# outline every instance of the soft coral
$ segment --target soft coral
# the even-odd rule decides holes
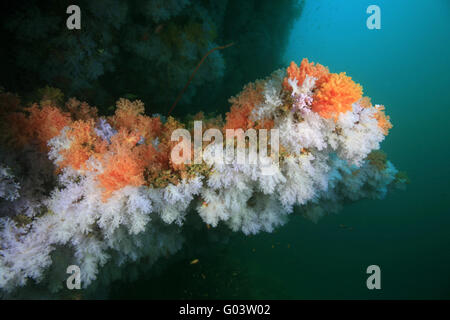
[[[326,81],[325,81],[319,86],[314,95],[314,99],[312,105],[312,110],[318,113],[324,118],[328,118],[332,117],[336,119],[340,113],[350,111],[352,110],[352,103],[357,102],[362,96],[362,87],[354,82],[353,80],[344,73],[338,74],[331,74]]]

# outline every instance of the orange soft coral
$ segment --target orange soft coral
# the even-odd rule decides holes
[[[308,59],[304,58],[301,63],[299,68],[293,60],[290,65],[287,69],[287,77],[284,78],[283,84],[283,88],[288,91],[292,90],[291,86],[288,81],[288,79],[298,79],[298,85],[301,86],[307,75],[311,76],[316,78],[316,86],[320,86],[323,82],[327,80],[330,74],[328,68],[318,63],[314,64],[313,62],[309,63]]]
[[[71,142],[70,147],[61,151],[64,160],[60,163],[60,167],[65,167],[69,166],[77,170],[86,168],[86,161],[93,155],[100,155],[106,152],[107,145],[105,141],[98,137],[94,130],[94,120],[90,120],[86,121],[78,120],[71,125],[67,133],[67,137]]]
[[[254,126],[254,122],[250,118],[251,113],[256,105],[262,103],[264,98],[262,94],[264,87],[262,82],[257,81],[254,83],[250,83],[245,86],[243,91],[237,96],[229,99],[229,102],[232,103],[231,110],[226,115],[226,123],[223,129],[237,129],[239,128],[245,130]]]
[[[337,119],[339,113],[346,112],[352,110],[352,104],[362,98],[362,87],[354,82],[353,80],[344,73],[338,74],[331,74],[326,81],[321,84],[314,95],[314,99],[312,105],[312,110],[318,113],[325,118],[333,118]]]
[[[371,98],[366,96],[365,96],[361,98],[359,102],[360,106],[364,108],[368,108],[372,107]]]
[[[159,117],[149,117],[144,115],[145,108],[143,102],[139,100],[136,100],[132,102],[126,99],[121,98],[116,104],[117,108],[115,114],[112,118],[113,126],[117,129],[125,128],[129,131],[134,131],[139,133],[146,141],[150,141],[160,134],[162,127],[161,121]]]
[[[384,135],[388,135],[389,130],[393,127],[393,126],[390,121],[389,122],[390,117],[386,115],[384,111],[385,107],[382,105],[375,105],[375,107],[377,110],[377,112],[375,114],[375,118],[376,118],[378,122],[378,126],[382,129]]]
[[[58,135],[64,127],[70,124],[71,120],[69,114],[62,112],[59,108],[48,105],[41,108],[37,104],[33,104],[32,106],[26,109],[30,114],[27,120],[27,127],[23,130],[29,135],[30,139],[35,139],[39,147],[42,152],[48,152],[48,148],[47,144],[49,140]]]
[[[54,92],[55,97],[61,92],[56,89],[47,88],[40,93],[44,96],[40,104],[32,104],[31,107],[23,108],[20,104],[19,98],[15,95],[8,93],[4,93],[0,94],[0,116],[2,137],[4,141],[14,146],[20,148],[26,145],[35,144],[41,152],[48,152],[49,150],[47,145],[48,141],[59,134],[63,128],[71,123],[71,119],[69,114],[61,110],[45,92]]]
[[[66,103],[66,107],[74,120],[85,120],[93,119],[94,121],[98,119],[97,113],[98,111],[96,107],[92,107],[88,105],[89,104],[85,102],[81,102],[75,98],[70,98]]]
[[[123,129],[111,138],[110,152],[105,154],[101,161],[104,171],[98,175],[98,179],[104,191],[103,195],[105,200],[115,191],[127,186],[140,186],[145,183],[144,174],[145,169],[152,161],[156,152],[152,145],[136,145],[140,139],[140,135],[135,132],[129,133],[127,130]]]

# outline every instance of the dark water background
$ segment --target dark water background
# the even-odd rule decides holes
[[[112,297],[150,298],[233,298],[279,299],[328,298],[333,299],[450,298],[450,173],[449,169],[450,63],[450,2],[443,0],[421,1],[367,1],[363,0],[333,1],[307,1],[302,15],[293,28],[285,58],[286,65],[292,60],[299,62],[303,56],[330,67],[331,72],[344,71],[363,86],[365,94],[372,97],[372,102],[385,105],[394,127],[382,146],[389,158],[399,169],[407,171],[411,181],[406,190],[390,193],[384,201],[364,200],[347,206],[337,215],[327,216],[316,224],[294,215],[288,224],[273,233],[247,237],[238,234],[232,235],[228,243],[223,245],[209,244],[207,249],[190,258],[201,262],[190,266],[188,258],[181,258],[157,276],[142,279],[132,284],[120,284],[114,289]],[[381,290],[370,291],[366,287],[366,267],[373,264],[381,267]],[[381,9],[381,30],[367,30],[366,25],[366,7],[376,3]]]

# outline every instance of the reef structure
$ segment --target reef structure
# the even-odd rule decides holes
[[[58,89],[46,88],[40,91],[40,102],[23,107],[17,95],[1,92],[0,215],[0,289],[7,294],[30,283],[37,283],[53,292],[63,289],[67,265],[78,265],[81,271],[81,283],[84,288],[124,277],[121,268],[125,263],[144,259],[149,267],[161,256],[174,253],[182,248],[183,240],[180,232],[189,217],[188,212],[196,212],[204,223],[213,228],[221,224],[247,235],[272,231],[286,222],[289,215],[295,211],[314,221],[328,213],[338,212],[344,202],[367,198],[383,198],[389,189],[405,184],[406,179],[380,150],[380,145],[392,126],[381,105],[373,105],[368,97],[363,96],[362,87],[344,73],[331,73],[326,67],[303,60],[299,66],[293,62],[286,70],[277,70],[268,78],[247,84],[241,93],[229,100],[232,105],[225,119],[198,114],[184,122],[160,115],[146,116],[143,102],[119,99],[113,116],[98,116],[96,108],[72,98],[65,102],[62,93]],[[180,128],[192,130],[192,120],[203,120],[203,129],[277,129],[279,133],[279,161],[272,163],[268,175],[260,162],[253,164],[237,163],[235,153],[224,163],[211,151],[225,148],[223,142],[214,141],[205,147],[204,161],[199,164],[179,164],[171,160],[171,152],[179,144],[171,139],[173,131]]]

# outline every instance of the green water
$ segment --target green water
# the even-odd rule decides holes
[[[299,61],[304,57],[330,67],[331,72],[344,71],[363,86],[365,94],[371,97],[373,102],[385,105],[394,127],[382,146],[393,163],[401,170],[406,170],[411,180],[406,190],[390,193],[383,201],[366,200],[348,205],[337,215],[327,216],[315,224],[299,216],[292,216],[289,223],[274,233],[248,237],[238,234],[231,235],[227,244],[203,243],[202,250],[196,251],[191,242],[186,244],[189,254],[175,255],[158,275],[144,277],[133,283],[118,283],[113,287],[112,298],[220,298],[295,299],[326,298],[335,299],[450,298],[450,173],[449,169],[450,63],[450,2],[445,0],[419,1],[367,1],[363,0],[333,1],[317,1],[307,0],[303,13],[294,26],[285,56],[286,64],[292,60]],[[381,30],[367,30],[366,25],[366,8],[371,4],[377,4],[381,10]],[[381,290],[368,290],[366,286],[366,267],[373,264],[381,267]],[[194,259],[200,259],[195,265],[188,263]]]

